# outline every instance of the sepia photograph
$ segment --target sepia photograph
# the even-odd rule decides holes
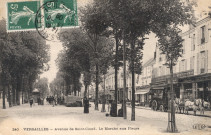
[[[0,0],[0,135],[118,135],[211,135],[211,0]]]

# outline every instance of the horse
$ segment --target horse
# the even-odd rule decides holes
[[[180,99],[179,98],[175,98],[173,101],[173,104],[175,112],[178,113],[179,109]],[[170,107],[171,106],[170,103],[171,105],[171,100],[169,100],[170,105],[169,103]]]
[[[184,104],[180,98],[175,98],[175,107],[176,113],[181,113],[181,111],[182,109],[184,114]]]
[[[174,103],[175,111],[177,114],[178,112],[180,108],[179,109],[180,102],[181,104],[180,98],[175,98],[174,102],[175,101]]]
[[[204,114],[204,101],[201,99],[195,99],[193,102],[189,100],[186,100],[185,103],[185,111],[187,115],[189,110],[189,109],[193,109],[194,115],[196,115],[196,113],[199,109],[200,113],[200,114]]]
[[[186,113],[188,116],[188,111],[191,109],[193,109],[194,113],[194,115],[197,109],[197,106],[193,103],[195,102],[193,102],[188,99],[186,99],[185,102],[185,109],[184,107],[185,111],[185,115]]]
[[[210,107],[211,107],[209,102],[206,101],[205,100],[203,104],[205,109],[210,109]]]
[[[200,114],[204,114],[204,101],[201,99],[195,99],[195,101],[194,102],[197,107],[197,110],[201,111],[200,112]],[[194,113],[195,115],[195,112]]]

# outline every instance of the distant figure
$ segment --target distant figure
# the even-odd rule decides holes
[[[31,98],[30,101],[30,107],[32,107],[33,102],[33,98]]]
[[[53,96],[52,95],[51,103],[52,101],[53,108],[55,106],[55,102],[56,102]]]

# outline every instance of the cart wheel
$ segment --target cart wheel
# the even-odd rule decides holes
[[[160,105],[159,110],[162,112],[164,112],[164,106],[162,105]]]
[[[156,111],[157,109],[157,101],[155,100],[153,100],[152,105],[152,110]]]

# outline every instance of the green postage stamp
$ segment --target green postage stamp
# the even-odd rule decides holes
[[[61,27],[76,26],[78,25],[77,10],[76,0],[53,0],[55,1],[49,0],[44,0],[44,13],[45,23],[45,27],[49,28],[50,27]]]
[[[20,30],[35,29],[35,20],[37,12],[40,6],[40,2],[38,1],[28,1],[26,2],[11,2],[7,3],[7,22],[7,29],[10,30]]]
[[[24,30],[36,30],[44,28],[68,27],[76,26],[78,25],[77,6],[76,0],[45,0],[39,1],[41,0],[37,1],[33,1],[15,2],[8,2],[7,5],[7,30],[9,31]],[[39,25],[35,24],[37,23],[41,23]]]

